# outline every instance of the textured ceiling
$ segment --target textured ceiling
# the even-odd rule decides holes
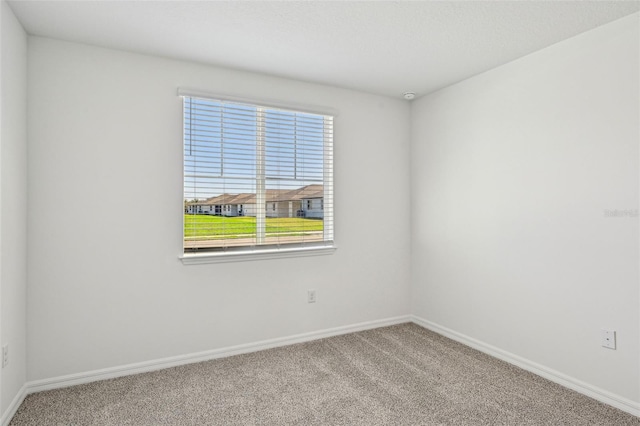
[[[31,34],[149,54],[188,60],[399,97],[406,91],[414,91],[420,96],[500,65],[570,37],[640,10],[639,1],[466,1],[325,2],[321,1],[279,2],[217,1],[9,1],[10,6],[27,31]]]

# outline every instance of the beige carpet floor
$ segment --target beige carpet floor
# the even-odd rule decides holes
[[[30,425],[425,425],[640,425],[639,419],[412,324],[403,324],[269,350],[29,395],[11,422],[11,426]]]

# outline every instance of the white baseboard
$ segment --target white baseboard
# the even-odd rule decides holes
[[[402,316],[338,327],[218,349],[102,369],[28,382],[23,386],[1,418],[0,425],[7,426],[26,396],[32,393],[147,372],[199,362],[299,343],[376,328],[411,322],[497,358],[517,366],[556,383],[636,416],[640,416],[640,404],[589,384],[470,337],[413,315]]]
[[[411,321],[425,328],[499,359],[519,367],[567,388],[619,409],[635,416],[640,416],[640,403],[628,399],[592,385],[557,371],[531,361],[491,345],[465,335],[440,325],[411,314]]]
[[[9,423],[15,414],[27,395],[27,386],[25,383],[21,388],[12,401],[7,409],[3,414],[0,420],[0,425],[4,426],[8,426]]]
[[[410,322],[411,320],[409,315],[377,320],[300,334],[285,337],[266,340],[224,348],[148,361],[56,377],[28,382],[26,386],[27,394],[108,379],[158,370],[183,365],[252,352],[299,343],[376,328]]]

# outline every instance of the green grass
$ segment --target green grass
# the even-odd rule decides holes
[[[195,240],[236,238],[242,238],[254,236],[256,232],[256,217],[228,217],[204,215],[198,215],[184,214],[184,239]],[[323,231],[323,221],[316,219],[294,218],[266,218],[266,235],[278,233],[277,234],[283,236],[302,235],[307,232],[319,231]]]

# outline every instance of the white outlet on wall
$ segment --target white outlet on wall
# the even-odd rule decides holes
[[[315,303],[316,301],[316,291],[314,290],[308,290],[308,295],[307,299],[308,303]]]
[[[601,345],[604,347],[612,349],[616,349],[616,331],[613,330],[601,329]]]
[[[8,353],[9,349],[8,345],[4,345],[3,347],[2,345],[2,367],[4,368],[8,363]]]

